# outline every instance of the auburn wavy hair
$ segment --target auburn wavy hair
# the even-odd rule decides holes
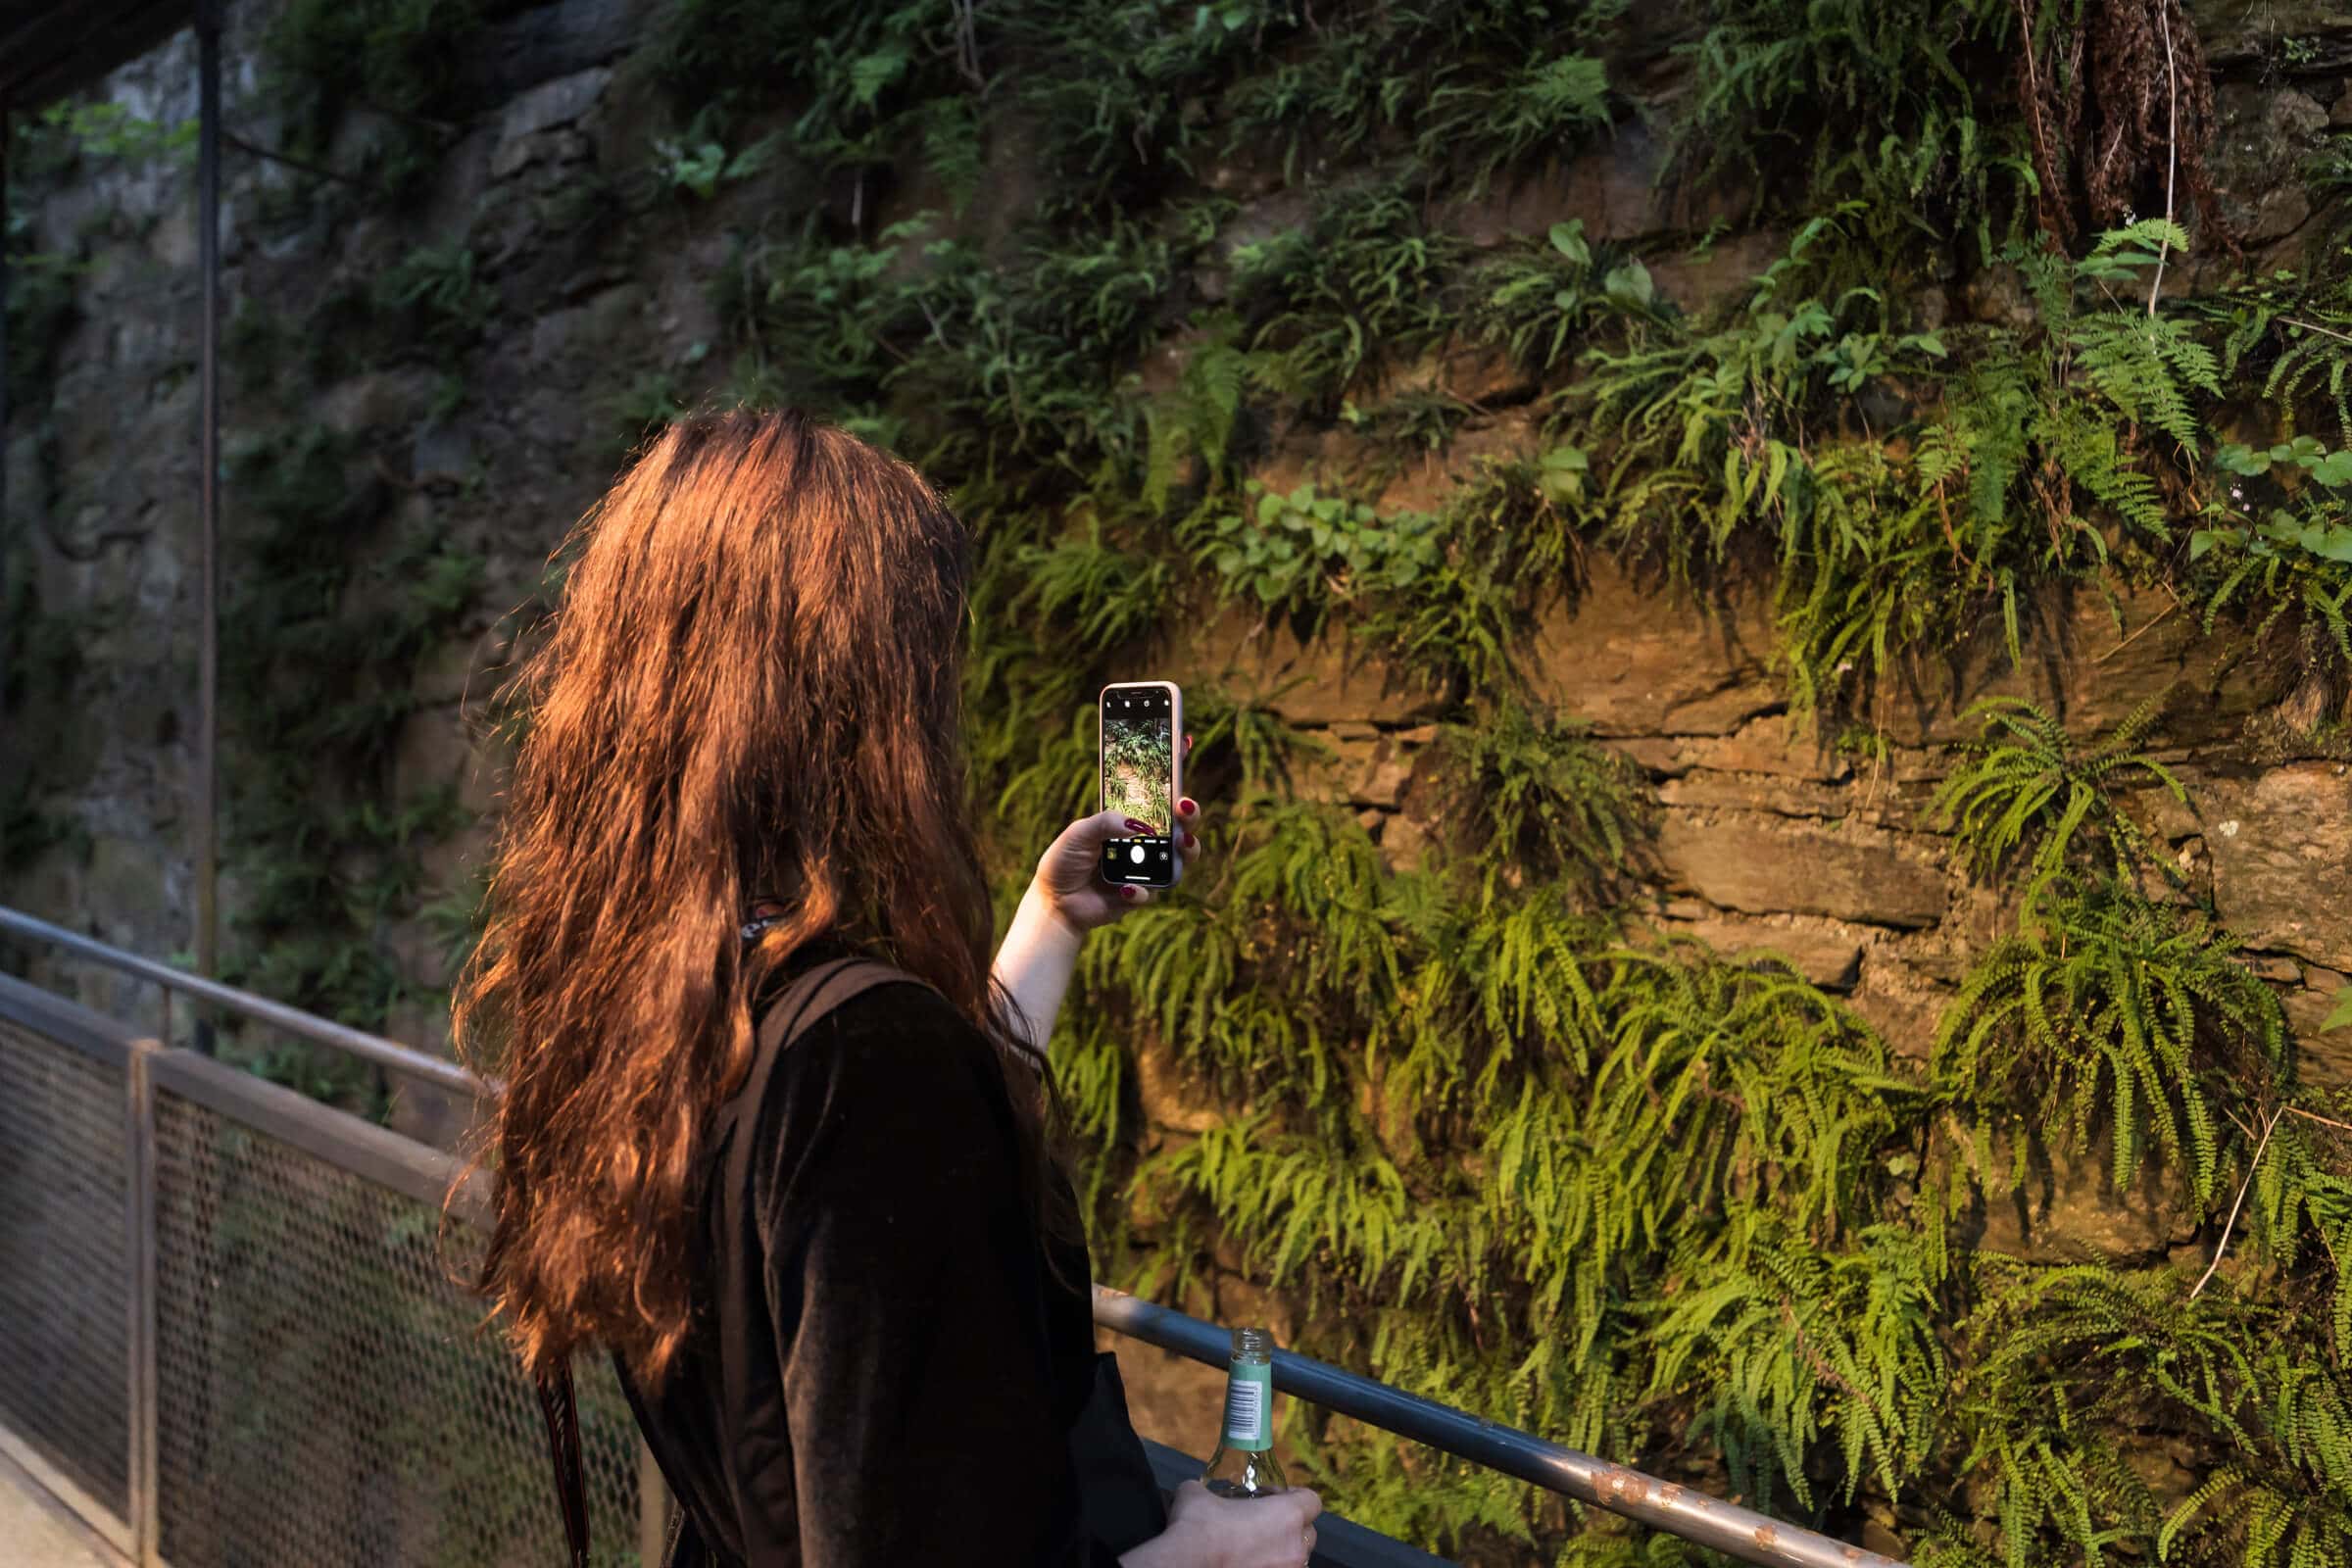
[[[543,636],[502,694],[523,716],[486,898],[484,934],[457,982],[451,1024],[460,1057],[506,1086],[467,1165],[496,1164],[491,1232],[472,1286],[505,1317],[527,1372],[547,1376],[591,1341],[614,1350],[647,1386],[661,1387],[686,1338],[691,1317],[689,1247],[707,1121],[747,1077],[755,1046],[750,1001],[793,952],[820,934],[843,938],[929,982],[1011,1059],[1029,1058],[1005,1028],[1014,1006],[990,976],[994,914],[965,795],[959,690],[972,542],[954,513],[912,467],[838,428],[793,413],[694,413],[667,427],[579,522],[563,549],[577,552]],[[1067,1230],[1076,1221],[1050,1203],[1047,1093],[1016,1092],[1040,1220]],[[747,951],[740,934],[753,897],[771,897],[791,911]]]

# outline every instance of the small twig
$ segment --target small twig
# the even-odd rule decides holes
[[[976,87],[985,87],[986,82],[979,64],[976,31],[976,0],[955,0],[957,64],[958,73]]]
[[[2160,249],[2148,301],[2148,316],[2155,316],[2169,246],[2169,235],[2175,220],[2175,175],[2178,152],[2178,74],[2169,24],[2171,0],[2157,0],[2156,8],[2166,51],[2168,78],[2168,158],[2166,211],[2166,231],[2160,238]]]
[[[2041,175],[2036,192],[2036,203],[2046,238],[2053,237],[2058,224],[2051,203],[2052,171],[2048,135],[2043,120],[2043,106],[2029,0],[2016,0],[2021,24],[2026,94],[2031,115],[2031,131],[2034,145],[2036,172]]]
[[[942,323],[929,303],[918,295],[917,302],[931,328],[933,338],[944,348],[951,347]]]
[[[2352,334],[2291,317],[2281,317],[2278,318],[2284,323],[2352,344]]]
[[[2283,1107],[2287,1112],[2341,1131],[2352,1132],[2352,1125],[2290,1105]]]
[[[1800,1326],[1791,1300],[1785,1296],[1780,1302],[1783,1320],[1800,1351],[1804,1354],[1817,1377],[1841,1391],[1868,1409],[1881,1420],[1886,1419],[1877,1401],[1839,1375],[1812,1344]]]
[[[2262,1138],[2258,1145],[2217,1245],[2216,1252],[2206,1271],[2189,1293],[2188,1299],[2193,1300],[2213,1275],[2226,1252],[2227,1246],[2237,1216],[2255,1174],[2270,1137],[2285,1107],[2268,1117]]]
[[[2093,660],[2094,664],[2104,662],[2139,637],[2163,621],[2180,607],[2177,598],[2174,603],[2152,617],[2139,628],[2123,639],[2111,649]]]
[[[369,181],[335,170],[331,168],[253,143],[224,128],[219,133],[222,143],[232,149],[254,157],[281,164],[363,189],[375,189]]]

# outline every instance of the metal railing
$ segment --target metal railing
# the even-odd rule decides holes
[[[467,1182],[447,1224],[441,1209],[460,1169],[453,1155],[192,1051],[170,1049],[174,1000],[198,1003],[467,1097],[486,1087],[459,1066],[0,908],[0,932],[162,987],[153,1035],[24,981],[0,975],[0,1443],[130,1561],[203,1568],[259,1562],[331,1568],[396,1563],[541,1566],[565,1558],[537,1399],[505,1342],[464,1286],[485,1232],[485,1183]],[[608,1363],[584,1359],[575,1376],[597,1563],[649,1565],[657,1560],[668,1499]]]
[[[193,1052],[175,1049],[27,982],[0,974],[0,1446],[32,1468],[135,1563],[199,1568],[235,1562],[547,1564],[564,1555],[534,1394],[461,1281],[480,1243],[487,1177],[467,1182],[445,1229],[440,1208],[458,1171],[452,1155]],[[1275,1387],[1308,1402],[1753,1564],[1802,1568],[1904,1568],[1890,1559],[1284,1350]],[[0,906],[0,930],[164,987],[163,1036],[174,993],[449,1091],[496,1092],[461,1066],[180,971]],[[580,1368],[582,1433],[599,1561],[652,1568],[669,1500],[608,1364]],[[1224,1328],[1098,1287],[1095,1320],[1117,1333],[1220,1368],[1229,1350]],[[1336,1568],[1408,1568],[1437,1559],[1336,1518],[1320,1532],[1316,1560]],[[1148,1444],[1165,1485],[1199,1462]]]
[[[39,988],[0,975],[0,1422],[8,1448],[131,1562],[212,1568],[262,1562],[350,1568],[395,1563],[547,1565],[565,1555],[536,1396],[462,1284],[481,1239],[479,1189],[469,1183],[445,1226],[441,1202],[458,1171],[453,1156],[191,1051],[170,1049]],[[591,1359],[578,1368],[582,1444],[599,1564],[650,1564],[657,1556],[666,1499],[609,1365]]]

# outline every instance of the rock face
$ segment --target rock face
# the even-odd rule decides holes
[[[2151,1162],[2143,1162],[2131,1192],[2118,1195],[2113,1186],[2110,1150],[2102,1145],[2079,1154],[2056,1154],[2040,1150],[2029,1158],[2029,1175],[2018,1193],[1986,1200],[1979,1220],[1983,1228],[1974,1245],[2039,1263],[2158,1261],[2171,1248],[2193,1239],[2196,1222],[2177,1195],[2179,1185]],[[2008,1151],[1996,1148],[1996,1168],[2007,1169]]]
[[[1287,626],[1265,622],[1247,610],[1227,611],[1174,656],[1179,685],[1186,675],[1223,687],[1235,698],[1266,708],[1291,724],[1313,728],[1376,717],[1392,721],[1433,717],[1445,705],[1445,694],[1390,667],[1348,639],[1344,628],[1331,640],[1306,647]]]
[[[2288,40],[2295,42],[2299,69],[2319,74],[2339,73],[2352,62],[2352,7],[2335,0],[2189,0],[2186,10],[2201,38],[2210,65],[2222,68],[2236,68],[2286,55]]]
[[[2250,778],[2214,779],[2205,785],[2202,808],[2206,819],[2217,905],[2223,920],[2256,948],[2288,954],[2341,971],[2352,967],[2352,771],[2338,763],[2307,762],[2278,767]]]
[[[1721,953],[1782,958],[1812,983],[1832,991],[1850,991],[1857,980],[1867,938],[1846,924],[1783,916],[1770,922],[1716,915],[1703,904],[1677,901],[1663,912],[1669,917],[1656,923],[1661,931],[1695,937]]]
[[[1782,707],[1785,695],[1768,677],[1767,662],[1773,641],[1768,606],[1751,590],[1711,605],[1683,601],[1628,575],[1613,560],[1595,555],[1577,593],[1544,608],[1527,655],[1538,693],[1562,714],[1585,720],[1602,737],[1729,734],[1756,715]]]
[[[1754,913],[1796,912],[1893,928],[1917,928],[1934,924],[1945,912],[1946,876],[1931,858],[1931,842],[1855,823],[1829,824],[1797,823],[1753,810],[1670,811],[1659,835],[1658,856],[1671,886],[1694,893],[1717,907]]]
[[[2315,1086],[2335,1087],[2352,1086],[2352,1028],[2328,1029],[2325,1025],[2338,1004],[2346,979],[2342,974],[2313,965],[2299,966],[2300,988],[2288,991],[2284,1000],[2289,1028],[2299,1043],[2298,1064],[2302,1080]]]
[[[2327,110],[2303,92],[2235,81],[2216,90],[2215,107],[2219,122],[2213,172],[2224,216],[2243,243],[2261,245],[2286,238],[2301,229],[2313,213],[2311,198],[2297,172],[2298,166],[2318,148],[2328,119]]]
[[[2103,593],[2080,592],[2063,602],[2033,606],[2023,630],[2025,664],[2013,665],[2000,639],[1992,634],[1914,668],[1906,690],[1892,697],[1881,716],[1891,738],[1906,744],[1936,744],[1974,736],[1977,727],[1964,716],[1969,705],[1992,697],[2024,697],[2060,717],[2077,733],[2089,734],[2114,727],[2145,703],[2164,703],[2167,736],[2185,743],[2234,737],[2246,721],[2275,702],[2283,684],[2280,674],[2251,663],[2228,639],[2203,635],[2195,612],[2182,610],[2170,596],[2114,583]]]

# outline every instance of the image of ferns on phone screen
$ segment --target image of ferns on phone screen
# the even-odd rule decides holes
[[[1122,712],[1115,702],[1103,713],[1102,756],[1104,807],[1150,824],[1154,834],[1167,835],[1173,819],[1171,715],[1163,706],[1152,711]]]

